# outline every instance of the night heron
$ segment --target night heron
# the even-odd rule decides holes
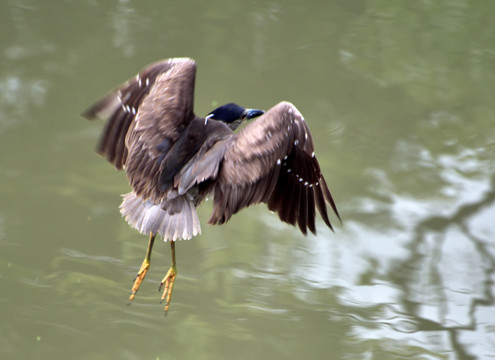
[[[266,112],[254,109],[247,109],[232,103],[217,108],[201,119],[193,113],[193,106],[196,63],[190,58],[174,58],[152,64],[88,109],[83,116],[89,119],[100,118],[107,120],[97,151],[118,169],[124,169],[133,191],[124,195],[120,210],[127,222],[141,233],[149,235],[149,241],[146,255],[131,290],[130,301],[134,298],[150,266],[150,258],[155,237],[158,233],[171,245],[171,266],[159,287],[164,287],[161,299],[165,301],[165,313],[168,310],[177,273],[175,257],[175,240],[189,239],[202,232],[196,208],[208,194],[213,194],[213,211],[208,224],[224,224],[234,214],[247,206],[263,202],[285,222],[299,227],[304,235],[309,230],[316,234],[315,213],[317,208],[326,225],[332,228],[327,211],[327,202],[340,220],[337,209],[317,161],[309,128],[300,112],[290,102],[281,102]],[[256,117],[260,117],[237,133],[233,132],[242,122]]]

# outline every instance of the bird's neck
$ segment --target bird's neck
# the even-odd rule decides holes
[[[241,119],[238,119],[232,122],[227,124],[232,131],[234,131],[241,125],[242,121]]]

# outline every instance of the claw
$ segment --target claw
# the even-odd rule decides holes
[[[136,294],[150,267],[150,263],[149,262],[145,260],[142,264],[140,269],[138,272],[131,290],[131,295],[130,293],[129,299],[130,303],[134,299]]]
[[[150,267],[150,261],[152,249],[155,237],[155,235],[150,232],[150,237],[147,250],[146,256],[138,272],[131,290],[131,293],[129,297],[129,304],[132,302],[136,294]]]
[[[172,266],[168,271],[164,278],[162,280],[159,287],[158,291],[160,291],[164,287],[163,293],[162,294],[160,303],[162,303],[165,299],[165,305],[164,310],[166,315],[167,314],[172,295],[172,293],[177,273],[176,267]]]

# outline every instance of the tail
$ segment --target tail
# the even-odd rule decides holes
[[[199,219],[194,204],[185,196],[180,196],[165,203],[156,204],[148,200],[143,200],[133,192],[123,195],[123,201],[120,207],[120,211],[130,225],[139,231],[144,234],[158,234],[162,235],[165,241],[169,240],[174,241],[183,239],[187,240],[201,233],[201,229]]]

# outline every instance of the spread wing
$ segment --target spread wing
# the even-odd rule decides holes
[[[302,232],[306,235],[308,227],[311,232],[316,233],[315,222],[316,207],[327,225],[332,228],[327,211],[327,202],[340,220],[337,209],[315,156],[311,133],[304,119],[295,106],[287,102],[281,102],[255,121],[243,128],[239,134],[234,137],[232,143],[227,147],[214,190],[214,210],[209,222],[213,224],[226,222],[234,214],[246,206],[262,202],[267,203],[270,210],[277,212],[281,220],[293,225],[297,223]]]
[[[134,77],[106,96],[87,110],[82,116],[90,119],[95,117],[107,119],[107,123],[99,144],[97,151],[118,169],[126,168],[126,173],[135,192],[144,198],[159,198],[158,182],[161,161],[176,141],[180,134],[195,116],[193,111],[196,64],[192,59],[184,58],[173,58],[156,63],[147,67]]]

